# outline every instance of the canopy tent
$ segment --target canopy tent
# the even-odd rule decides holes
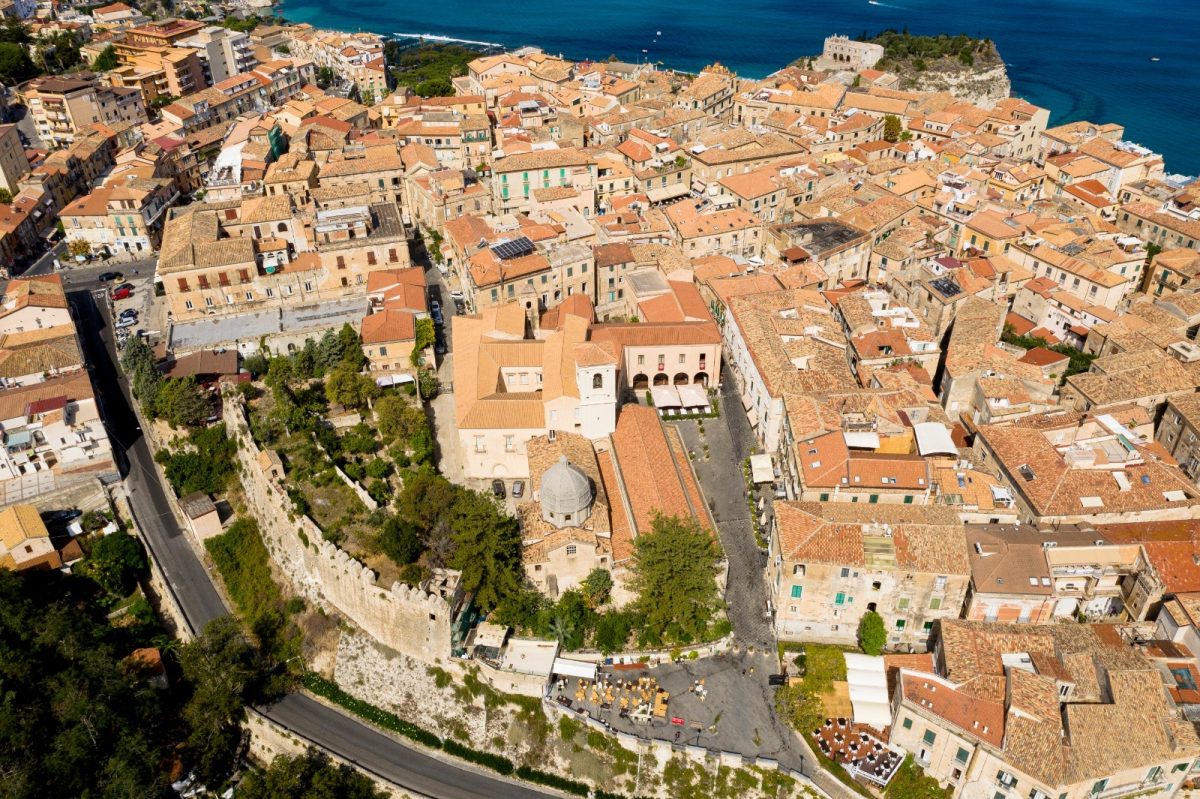
[[[916,436],[919,455],[925,456],[938,454],[953,456],[958,456],[958,449],[945,425],[935,422],[926,422],[914,425],[914,432]]]
[[[664,386],[655,386],[651,387],[651,393],[652,399],[656,408],[676,408],[681,407],[681,403],[679,394],[675,386],[666,385]]]
[[[709,406],[708,396],[703,386],[693,384],[674,386],[678,394],[682,408],[702,408],[707,409]]]
[[[768,454],[758,454],[751,456],[750,460],[752,473],[752,479],[755,484],[764,483],[769,483],[774,481],[774,471],[771,456]]]
[[[597,664],[558,657],[553,662],[552,673],[562,676],[582,678],[595,681],[597,674]]]
[[[853,712],[853,721],[883,730],[891,724],[891,714],[887,689],[884,659],[856,653],[844,653],[847,672],[847,680]]]

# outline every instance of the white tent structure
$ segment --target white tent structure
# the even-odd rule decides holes
[[[853,711],[853,720],[857,723],[865,724],[881,730],[891,725],[891,714],[887,689],[884,659],[856,653],[844,653],[847,672],[848,689]]]
[[[597,664],[560,657],[555,657],[552,668],[552,673],[562,676],[571,677],[576,677],[594,681],[597,676]]]
[[[774,470],[771,456],[768,454],[757,454],[751,456],[750,461],[753,482],[756,484],[774,482]]]
[[[666,385],[664,386],[655,386],[651,387],[651,394],[655,407],[659,409],[670,408],[677,408],[681,406],[680,396],[675,386]]]
[[[914,432],[916,437],[919,454],[924,457],[938,454],[942,455],[957,456],[958,450],[946,426],[937,422],[926,422],[914,425]]]

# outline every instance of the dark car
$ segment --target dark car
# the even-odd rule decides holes
[[[82,515],[82,511],[75,509],[65,509],[63,510],[51,511],[41,513],[41,518],[44,523],[49,526],[60,525],[65,524]]]
[[[110,271],[99,274],[98,280],[105,283],[113,281],[119,281],[123,279],[123,274],[115,271]]]
[[[455,299],[454,302],[455,312],[460,315],[465,314],[465,302],[461,299]]]
[[[117,300],[127,298],[132,295],[132,290],[126,286],[113,291],[112,295],[112,299]]]
[[[505,486],[502,480],[497,479],[492,481],[492,490],[495,497],[502,499],[505,497]]]
[[[127,282],[123,282],[113,287],[113,290],[119,290],[123,288],[127,288],[132,291],[134,287],[132,283]]]
[[[513,484],[511,493],[513,498],[519,498],[523,496],[525,484],[523,480],[516,480]]]

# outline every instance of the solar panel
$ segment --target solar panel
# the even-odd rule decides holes
[[[949,278],[939,278],[931,281],[931,285],[936,289],[944,296],[949,298],[961,293],[961,289],[957,283]]]
[[[507,260],[526,256],[534,252],[534,246],[530,239],[522,236],[512,240],[498,243],[492,246],[491,249],[497,257],[503,260]]]

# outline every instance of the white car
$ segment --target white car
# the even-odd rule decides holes
[[[131,327],[137,323],[137,319],[133,317],[122,317],[116,322],[115,327],[118,330]]]

